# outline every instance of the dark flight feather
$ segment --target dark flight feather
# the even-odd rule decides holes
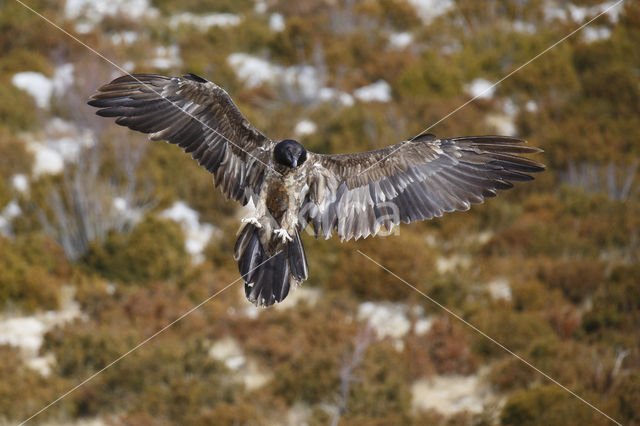
[[[528,174],[543,171],[544,165],[519,155],[538,153],[540,149],[524,145],[524,141],[518,138],[502,136],[480,136],[446,139],[436,139],[434,135],[424,134],[398,144],[375,151],[351,154],[329,155],[309,153],[309,163],[315,164],[308,173],[309,196],[306,201],[313,204],[312,208],[303,206],[306,221],[314,227],[315,234],[329,238],[335,230],[342,239],[359,238],[377,234],[381,228],[440,216],[445,212],[468,209],[471,204],[481,203],[484,198],[495,196],[497,191],[512,188],[512,181],[524,181],[534,179]],[[388,209],[382,214],[381,207],[391,204],[399,210],[395,213]]]
[[[270,162],[270,152],[273,148],[273,142],[253,127],[241,113],[226,92],[215,84],[193,74],[188,74],[181,78],[149,74],[138,74],[120,77],[101,87],[91,98],[88,104],[100,108],[96,114],[106,117],[118,117],[115,123],[146,133],[154,140],[163,139],[180,146],[209,171],[217,176],[216,182],[226,196],[244,204],[248,202],[247,194],[259,194],[260,187],[240,188],[236,182],[262,183],[266,167]]]

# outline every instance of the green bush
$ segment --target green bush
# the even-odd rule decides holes
[[[580,303],[586,298],[590,297],[593,293],[603,282],[605,278],[604,265],[596,261],[589,260],[569,259],[558,259],[542,265],[538,273],[540,280],[551,288],[559,288],[569,300],[575,303]]]
[[[519,313],[511,311],[507,308],[499,309],[486,309],[478,313],[470,319],[471,323],[488,335],[516,353],[528,348],[532,341],[537,338],[549,337],[554,338],[555,334],[549,325],[539,315],[528,312]],[[484,357],[504,354],[503,350],[485,337],[475,334],[472,343],[472,348],[476,354]]]
[[[36,106],[35,101],[29,94],[22,90],[17,88],[7,79],[0,79],[0,98],[4,100],[0,105],[0,123],[13,131],[20,131],[31,130],[38,124],[39,120],[36,111]]]
[[[606,418],[556,385],[542,385],[531,389],[516,392],[508,399],[502,411],[500,419],[502,425],[517,425],[521,426],[536,425],[563,426],[580,425],[605,425],[610,423]]]
[[[344,419],[348,425],[352,417],[355,424],[360,416],[371,419],[380,419],[381,424],[402,424],[407,422],[410,410],[411,395],[407,379],[408,375],[401,358],[401,354],[388,342],[373,343],[366,351],[362,364],[354,371],[355,375],[347,402],[347,414]],[[360,424],[367,424],[362,419]]]
[[[43,238],[25,237],[12,242],[0,236],[0,289],[0,306],[6,308],[16,308],[20,310],[31,311],[38,309],[56,309],[59,305],[59,292],[64,280],[68,275],[68,266],[62,256],[59,248],[49,240]]]
[[[619,331],[624,332],[631,332],[636,329],[640,319],[640,300],[637,289],[637,279],[640,273],[640,267],[634,266],[621,266],[612,271],[610,278],[604,286],[598,291],[593,299],[592,309],[584,314],[582,324],[585,331],[590,334],[605,337],[611,332]]]
[[[170,280],[179,278],[188,269],[190,260],[184,246],[184,237],[180,226],[175,222],[149,217],[141,222],[129,233],[111,233],[102,245],[93,244],[84,262],[91,269],[106,278],[132,284],[144,284],[158,280]]]

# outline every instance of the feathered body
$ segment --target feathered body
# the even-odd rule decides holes
[[[542,171],[545,166],[520,155],[541,152],[537,148],[526,146],[521,139],[503,136],[481,136],[441,139],[427,133],[376,151],[351,154],[326,155],[309,152],[299,143],[288,139],[276,143],[255,129],[240,112],[224,89],[200,77],[188,74],[181,78],[146,74],[123,76],[102,87],[92,97],[88,104],[99,108],[98,115],[117,118],[116,123],[150,134],[152,140],[163,139],[180,146],[215,176],[215,183],[225,195],[245,205],[251,200],[256,207],[255,216],[244,220],[234,251],[245,285],[246,297],[254,303],[265,307],[284,300],[291,288],[308,278],[308,266],[299,233],[310,225],[317,237],[330,238],[335,231],[343,241],[376,235],[383,227],[388,230],[399,224],[428,219],[456,210],[465,210],[502,190],[512,188],[512,182],[533,180],[531,173]]]

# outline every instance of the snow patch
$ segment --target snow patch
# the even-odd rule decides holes
[[[412,386],[412,405],[414,409],[422,411],[435,410],[445,415],[449,415],[464,411],[472,413],[481,413],[485,404],[492,402],[495,398],[489,386],[484,383],[480,373],[468,376],[434,376],[416,381]]]
[[[14,75],[12,79],[12,84],[16,87],[25,91],[34,98],[38,107],[45,108],[48,106],[52,91],[52,87],[51,80],[42,74],[43,73],[27,71],[28,72],[21,72]]]
[[[307,404],[300,402],[296,402],[288,411],[286,415],[286,421],[282,426],[305,426],[309,425],[314,412],[313,408]]]
[[[280,32],[284,30],[286,26],[284,18],[282,14],[278,13],[274,13],[270,15],[269,20],[269,28],[274,32]]]
[[[581,6],[570,4],[568,6],[569,13],[573,21],[580,22],[584,21],[589,18],[597,16],[597,15],[606,11],[606,15],[608,15],[614,23],[618,22],[621,9],[619,3],[616,7],[612,7],[618,2],[613,1],[609,2],[605,2],[591,7]]]
[[[525,106],[525,110],[531,113],[534,113],[538,111],[538,106],[536,102],[532,100],[530,100],[526,102]]]
[[[0,320],[0,344],[6,344],[20,349],[25,359],[26,364],[46,375],[50,372],[51,359],[48,355],[40,359],[38,352],[43,341],[44,334],[54,327],[63,325],[77,318],[84,318],[79,305],[73,298],[75,290],[68,285],[61,290],[61,309],[57,311],[49,311],[29,316],[17,317]]]
[[[266,1],[264,0],[256,0],[254,8],[254,11],[258,14],[263,14],[268,10],[268,6]]]
[[[179,45],[174,44],[167,47],[165,46],[158,46],[156,49],[156,56],[149,61],[150,66],[160,69],[166,69],[178,67],[182,64],[182,61],[179,54]]]
[[[306,304],[309,306],[315,306],[320,298],[322,293],[320,289],[307,286],[297,286],[290,291],[286,303],[279,303],[275,305],[275,308],[281,310],[285,310],[293,308],[302,303]],[[257,309],[256,312],[260,312]]]
[[[486,121],[487,125],[493,127],[498,134],[509,136],[515,136],[517,133],[517,128],[513,116],[506,114],[491,114],[486,117]]]
[[[529,34],[535,34],[535,33],[537,29],[535,24],[529,22],[517,20],[513,21],[512,26],[513,30],[520,33]]]
[[[21,317],[19,318],[11,318],[0,322],[0,344],[5,344],[20,348],[32,354],[36,354],[42,343],[44,334],[47,328],[43,321],[34,317]]]
[[[261,308],[251,305],[253,306],[247,306],[242,312],[246,317],[253,320],[258,318],[260,311]],[[243,298],[246,297],[244,288],[241,286],[239,286],[240,291],[239,292]]]
[[[504,101],[503,106],[503,110],[505,114],[511,117],[515,117],[519,112],[520,110],[519,108],[513,100],[509,98],[508,98]]]
[[[264,59],[244,53],[233,53],[227,58],[227,62],[234,71],[237,77],[248,88],[255,88],[265,84],[275,85],[284,91],[287,98],[295,102],[309,103],[316,102],[334,102],[344,106],[352,106],[355,102],[353,97],[349,94],[330,87],[323,87],[322,79],[316,68],[308,65],[296,65],[285,67],[271,63]],[[373,84],[356,90],[355,95],[365,102],[372,101],[388,102],[391,98],[391,91],[389,85],[381,80]]]
[[[401,50],[405,48],[410,45],[413,41],[413,35],[408,32],[401,32],[397,33],[391,33],[389,37],[389,42],[391,47],[396,49]]]
[[[64,166],[64,160],[61,154],[41,143],[37,142],[32,142],[27,145],[27,149],[34,154],[33,173],[36,177],[47,174],[56,174],[61,172]]]
[[[375,332],[378,339],[389,337],[396,339],[400,339],[408,333],[411,327],[407,314],[407,308],[406,304],[385,302],[365,302],[359,305],[357,317],[359,321],[366,320]]]
[[[193,26],[203,33],[212,27],[230,27],[237,26],[242,22],[242,18],[238,15],[227,13],[195,14],[186,12],[171,16],[169,23],[170,28],[176,29],[181,25],[186,25]]]
[[[471,264],[471,259],[467,256],[453,255],[449,257],[445,257],[441,256],[436,259],[436,268],[438,273],[442,274],[450,272],[460,268],[468,268]]]
[[[622,10],[619,3],[616,7],[612,7],[618,2],[612,1],[603,3],[589,7],[585,6],[578,6],[570,3],[565,7],[552,0],[548,0],[544,6],[543,13],[544,11],[545,20],[549,21],[554,20],[559,20],[566,21],[570,19],[575,22],[580,23],[592,18],[605,11],[608,16],[613,23],[618,22]]]
[[[606,27],[598,26],[589,26],[583,29],[582,36],[585,42],[590,43],[601,40],[605,40],[611,38],[611,29]]]
[[[128,207],[128,203],[124,199],[120,197],[116,197],[113,201],[113,207],[118,211],[122,212],[126,211]]]
[[[230,337],[226,337],[215,342],[211,347],[209,351],[209,356],[224,363],[230,370],[236,371],[245,365],[246,361],[239,343],[234,339]]]
[[[16,174],[11,177],[11,184],[14,189],[19,192],[24,193],[28,192],[29,188],[29,182],[27,176],[23,174]]]
[[[142,218],[146,209],[140,208],[136,208],[131,205],[129,201],[124,198],[120,197],[115,197],[112,201],[112,207],[116,214],[114,215],[117,217],[121,217],[125,218],[127,223],[133,224],[138,223]]]
[[[264,84],[278,84],[290,97],[306,102],[316,100],[320,91],[322,88],[317,70],[313,67],[308,65],[297,65],[286,67],[275,65],[263,59],[244,53],[233,53],[227,59],[228,64],[233,68],[238,78],[243,82],[246,87],[251,88],[259,87]]]
[[[495,86],[489,81],[485,79],[479,78],[469,83],[466,88],[467,92],[474,98],[481,99],[491,99],[495,92]]]
[[[31,358],[26,361],[26,365],[30,368],[38,372],[43,376],[46,377],[50,376],[52,367],[55,363],[55,358],[53,354],[49,353],[44,356],[39,356]]]
[[[233,379],[243,383],[248,391],[260,388],[270,380],[272,376],[271,373],[263,372],[255,361],[246,358],[239,343],[234,339],[230,337],[226,337],[214,342],[209,351],[209,356],[224,363],[227,368],[232,371],[232,375]]]
[[[7,237],[13,237],[13,229],[11,225],[12,220],[16,217],[22,214],[22,210],[16,201],[14,199],[4,207],[0,213],[0,235]]]
[[[20,215],[22,212],[21,208],[15,200],[13,200],[8,204],[6,205],[2,212],[2,216],[8,218],[12,219]]]
[[[73,162],[77,161],[83,149],[91,147],[95,142],[94,137],[90,130],[77,128],[73,123],[65,121],[59,118],[53,118],[45,125],[45,132],[48,136],[43,143],[48,147],[52,149],[62,156],[63,160]]]
[[[496,300],[501,300],[512,301],[512,293],[509,281],[505,278],[499,278],[487,283],[487,289],[491,297]]]
[[[434,320],[430,318],[419,318],[415,323],[414,328],[414,332],[418,335],[423,335],[430,331],[431,328],[434,322]]]
[[[132,61],[127,61],[123,63],[122,67],[125,71],[130,73],[134,71],[135,67],[135,63]]]
[[[322,102],[333,102],[341,104],[342,106],[349,107],[354,105],[355,103],[354,97],[345,92],[337,90],[338,89],[327,87],[323,87],[318,93],[318,100]]]
[[[379,80],[372,84],[356,89],[353,94],[359,100],[363,102],[389,102],[391,99],[391,88],[387,82],[383,80]]]
[[[275,81],[280,67],[276,66],[265,60],[245,53],[232,53],[227,59],[228,64],[233,68],[238,78],[249,88],[254,88],[266,83],[271,83]]]
[[[95,142],[92,132],[88,129],[79,129],[72,123],[63,120],[59,118],[53,118],[47,122],[43,129],[46,136],[43,140],[32,140],[27,142],[27,149],[34,154],[34,162],[32,168],[32,172],[36,177],[46,174],[56,174],[62,171],[65,161],[76,162],[84,149],[92,146]]]
[[[300,97],[302,101],[309,102],[317,99],[321,87],[321,83],[317,71],[314,67],[307,65],[295,65],[286,68],[282,71],[280,82],[291,98]]]
[[[137,32],[133,31],[122,31],[120,32],[112,33],[109,37],[113,44],[121,44],[128,45],[132,44],[138,40],[139,36]]]
[[[206,223],[201,224],[198,219],[199,215],[198,212],[189,207],[184,201],[177,201],[168,209],[164,210],[161,214],[162,218],[166,218],[180,223],[185,235],[185,245],[186,249],[192,256],[194,263],[201,263],[204,259],[202,252],[211,238],[215,234],[216,229],[213,225]]]
[[[436,18],[446,13],[455,6],[454,2],[451,0],[409,0],[409,3],[413,5],[418,15],[425,24],[429,24]]]
[[[34,98],[38,107],[45,108],[49,106],[50,101],[52,94],[63,94],[66,89],[73,83],[73,79],[74,65],[69,63],[57,67],[54,72],[54,76],[50,79],[43,74],[38,72],[29,71],[21,72],[14,74],[12,78],[12,84],[16,87],[25,91]]]
[[[298,136],[305,136],[313,134],[317,131],[317,126],[314,122],[307,119],[303,119],[296,124],[294,128],[294,133]]]
[[[129,19],[136,20],[147,17],[151,18],[158,17],[158,12],[156,8],[151,7],[148,0],[114,0],[106,1],[84,0],[67,0],[65,4],[64,11],[65,17],[70,20],[78,21],[75,28],[78,33],[87,33],[93,30],[96,24],[100,23],[105,17],[124,16]]]

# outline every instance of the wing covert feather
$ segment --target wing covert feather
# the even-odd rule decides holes
[[[124,75],[101,87],[90,97],[89,105],[100,108],[96,114],[107,117],[117,117],[116,123],[150,135],[151,140],[165,140],[181,147],[215,176],[215,184],[220,187],[225,196],[246,204],[251,197],[258,193],[266,170],[270,165],[273,142],[253,127],[242,114],[224,89],[191,73],[181,77],[169,77],[151,74]]]
[[[480,136],[445,139],[437,139],[432,135],[426,134],[379,150],[352,154],[328,155],[309,153],[308,183],[310,190],[302,209],[305,220],[313,226],[316,236],[330,237],[335,230],[343,240],[376,235],[383,227],[389,230],[401,222],[406,223],[440,216],[446,212],[469,209],[472,204],[482,203],[485,198],[495,196],[498,190],[513,188],[512,181],[526,181],[534,179],[530,174],[544,170],[544,165],[520,155],[542,152],[538,148],[526,146],[524,140],[503,136]]]

